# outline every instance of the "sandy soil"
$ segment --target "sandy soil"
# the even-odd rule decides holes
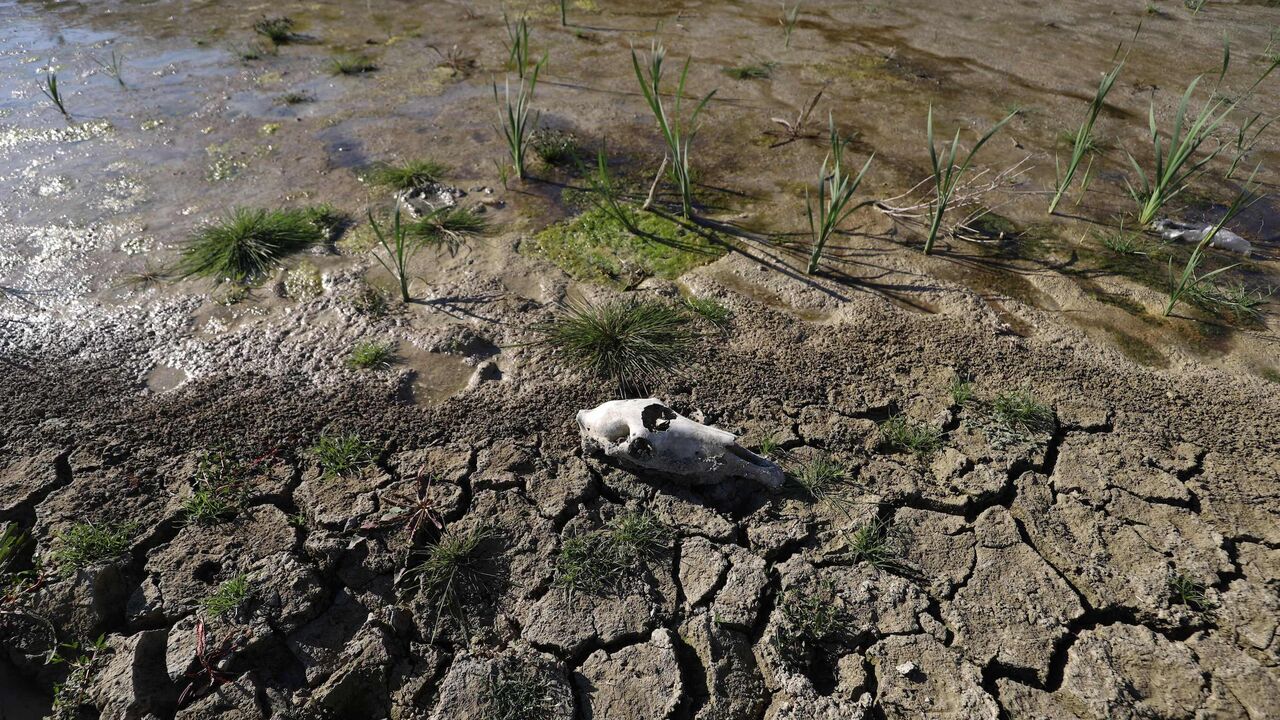
[[[1223,32],[1232,38],[1231,93],[1261,73],[1280,10],[1261,3],[1210,3],[1195,16],[1180,3],[806,3],[787,48],[774,3],[570,3],[568,28],[552,2],[528,6],[534,50],[550,57],[536,100],[543,126],[572,131],[591,152],[603,142],[623,177],[651,177],[663,153],[633,78],[627,50],[661,38],[674,60],[691,54],[690,91],[719,89],[695,146],[703,221],[721,224],[727,254],[674,280],[648,276],[603,285],[572,277],[540,253],[534,235],[573,214],[580,176],[534,163],[534,178],[502,186],[491,81],[504,77],[504,23],[497,3],[0,3],[0,288],[0,501],[0,523],[31,534],[12,570],[49,562],[74,524],[134,525],[119,556],[67,573],[18,578],[0,604],[0,719],[42,717],[69,668],[44,662],[56,643],[106,641],[64,717],[737,718],[1273,718],[1280,707],[1280,362],[1274,305],[1245,323],[1185,305],[1163,318],[1165,268],[1123,268],[1100,242],[1129,210],[1126,150],[1143,162],[1148,102],[1167,124],[1188,81],[1219,68]],[[567,299],[618,297],[620,284],[645,297],[712,297],[734,313],[725,332],[706,332],[689,367],[651,390],[678,411],[739,434],[792,470],[823,453],[845,462],[851,474],[830,498],[736,484],[690,489],[632,475],[582,455],[573,414],[616,396],[611,384],[575,373],[528,332]],[[288,261],[320,272],[320,294],[289,298],[284,269],[237,303],[203,280],[126,285],[124,276],[171,262],[193,229],[232,208],[331,204],[355,218],[391,206],[390,195],[359,180],[367,164],[428,157],[445,162],[466,206],[483,206],[495,230],[454,255],[420,254],[414,302],[371,316],[351,303],[364,285],[390,287],[358,221],[334,244]],[[876,153],[864,195],[897,197],[928,174],[923,118],[932,104],[942,135],[964,126],[966,141],[1016,107],[1023,109],[977,160],[992,176],[1026,159],[1026,172],[981,198],[1016,229],[1003,237],[945,238],[933,257],[920,254],[920,228],[869,209],[854,216],[815,276],[805,276],[804,197],[826,149],[809,137],[774,148],[776,123],[825,86],[816,116],[833,115],[859,159]],[[440,523],[456,534],[485,527],[489,589],[437,633],[434,598],[401,580],[410,542],[401,528],[374,527],[425,472]],[[570,594],[556,583],[565,542],[641,511],[663,524],[665,545],[613,588]],[[1101,73],[1141,20],[1144,28],[1099,125],[1108,149],[1082,202],[1045,216],[1059,136],[1082,117]],[[208,451],[223,449],[254,464],[243,509],[226,523],[193,525],[183,512]],[[1008,444],[997,441],[985,403],[1019,388],[1054,408],[1053,428]],[[1277,283],[1276,204],[1264,199],[1233,225],[1258,251],[1232,274],[1256,286]],[[325,477],[308,449],[323,432],[354,432],[376,444],[376,462],[352,476]],[[943,448],[925,458],[885,450],[879,425],[897,414],[944,431]],[[1217,166],[1171,209],[1177,218],[1213,217],[1236,188]],[[848,555],[844,539],[873,520],[891,526],[894,563],[878,568]],[[298,21],[299,41],[246,61],[254,19],[284,13]],[[519,714],[497,714],[492,689],[515,668],[535,678],[539,699]],[[346,354],[360,340],[395,340],[400,360],[383,372],[349,369]],[[832,629],[795,648],[797,601],[810,597],[831,610]],[[210,618],[203,600],[241,574],[252,590],[236,612]],[[368,53],[378,72],[335,78],[325,65],[337,50]],[[65,122],[36,89],[44,70],[57,70],[73,119]],[[1247,160],[1271,189],[1280,143],[1265,134]],[[206,691],[197,662],[197,623],[206,620],[219,683]],[[776,62],[769,79],[733,80],[723,67]],[[1247,110],[1280,113],[1275,77]],[[949,390],[957,377],[973,378],[974,402],[957,406]],[[121,55],[123,87],[93,62]],[[1178,576],[1200,593],[1190,605],[1170,587]],[[460,70],[440,65],[456,43]],[[1214,268],[1239,259],[1214,252]]]

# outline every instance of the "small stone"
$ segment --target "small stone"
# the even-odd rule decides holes
[[[907,661],[897,665],[896,670],[902,677],[908,677],[918,669],[915,663],[911,661]]]

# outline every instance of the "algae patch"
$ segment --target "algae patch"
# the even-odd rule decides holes
[[[695,232],[677,223],[651,213],[632,211],[633,220],[642,236],[634,235],[606,210],[592,207],[580,215],[548,227],[532,238],[537,251],[576,279],[629,287],[650,276],[674,279],[695,267],[715,260],[726,252],[726,248],[715,242],[706,232]]]

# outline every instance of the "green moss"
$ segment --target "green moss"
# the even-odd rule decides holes
[[[1270,382],[1280,384],[1280,370],[1273,368],[1264,368],[1259,373],[1262,378]]]
[[[534,242],[538,251],[575,278],[607,284],[627,286],[646,276],[658,276],[672,280],[693,268],[719,258],[727,251],[702,234],[693,232],[676,223],[650,213],[633,211],[633,220],[645,237],[634,236],[611,213],[599,208],[591,208],[580,215],[547,228],[535,236]]]
[[[1121,352],[1129,359],[1144,366],[1160,368],[1168,367],[1169,361],[1164,355],[1151,344],[1137,337],[1114,328],[1105,328],[1108,334]]]

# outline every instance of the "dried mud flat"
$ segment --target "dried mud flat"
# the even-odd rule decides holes
[[[502,188],[490,77],[503,74],[502,11],[490,3],[452,4],[0,3],[4,99],[0,130],[0,286],[24,290],[0,306],[0,525],[27,532],[0,605],[0,719],[42,717],[72,670],[60,717],[733,719],[870,718],[1280,718],[1280,364],[1273,312],[1242,328],[1195,312],[1162,319],[1163,292],[1100,263],[1092,228],[1123,206],[1123,162],[1107,165],[1073,217],[1043,218],[1057,133],[1076,120],[1113,50],[1145,16],[1145,31],[1104,121],[1111,144],[1137,148],[1155,85],[1163,119],[1195,72],[1214,69],[1224,29],[1241,59],[1263,48],[1280,8],[1212,2],[1197,15],[1176,4],[1047,3],[808,4],[786,49],[774,3],[570,4],[570,28],[560,28],[554,3],[530,6],[534,49],[552,58],[537,98],[543,123],[607,145],[650,175],[662,157],[625,55],[630,44],[647,47],[657,21],[674,58],[694,54],[691,88],[722,87],[697,146],[708,218],[752,229],[724,238],[729,251],[672,279],[641,274],[595,283],[552,262],[534,238],[577,210],[565,197],[582,178],[549,168]],[[736,433],[795,471],[828,454],[849,471],[828,493],[737,484],[691,489],[628,474],[582,455],[573,414],[615,396],[612,386],[574,371],[528,332],[565,301],[622,295],[712,298],[733,313],[725,330],[707,328],[689,365],[651,390],[679,412]],[[204,280],[121,286],[120,276],[172,258],[192,229],[229,208],[327,202],[355,217],[390,200],[357,177],[367,163],[423,157],[441,160],[467,205],[484,204],[494,230],[453,256],[421,254],[415,302],[370,316],[351,302],[368,284],[390,284],[353,225],[336,245],[300,256],[321,277],[319,292],[291,298],[284,272],[232,305]],[[1014,102],[1026,107],[979,161],[998,170],[1031,155],[1038,168],[1001,196],[1001,213],[1023,228],[1052,229],[1008,244],[948,240],[939,255],[922,257],[917,232],[869,211],[855,216],[817,277],[804,275],[804,254],[764,236],[803,230],[803,193],[825,150],[809,139],[770,149],[769,116],[789,113],[826,82],[826,106],[879,158],[870,193],[890,198],[924,175],[923,109],[934,102],[952,126],[986,127]],[[413,502],[424,474],[432,517],[450,534],[480,538],[484,590],[442,614],[439,596],[402,573],[423,563],[394,509]],[[658,543],[617,579],[588,592],[563,588],[567,547],[641,513],[662,528]],[[190,504],[213,451],[247,465],[240,507],[217,523],[192,522]],[[1054,410],[1043,431],[1008,439],[993,429],[988,402],[1021,388]],[[115,555],[59,572],[56,554],[78,523],[129,530]],[[311,445],[335,430],[373,442],[373,462],[347,475],[322,472]],[[295,17],[306,40],[242,61],[253,21],[265,14]],[[882,423],[899,415],[943,431],[942,447],[925,456],[885,449]],[[1265,200],[1246,224],[1259,251],[1247,270],[1275,283],[1275,229]],[[36,67],[59,67],[77,120],[66,124],[35,92]],[[352,370],[346,355],[360,340],[396,341],[400,360],[387,370]],[[322,69],[336,48],[371,53],[379,71],[335,79]],[[884,526],[886,563],[849,553],[848,537]],[[728,79],[722,66],[776,61],[766,82]],[[240,578],[249,588],[228,612],[212,612],[209,598]],[[444,70],[430,48],[456,45],[475,63]],[[123,91],[90,60],[123,54]],[[1275,168],[1277,143],[1268,136],[1250,157]],[[1280,112],[1274,89],[1256,99],[1258,112]],[[955,379],[972,378],[972,400],[956,402]],[[442,536],[428,520],[415,538],[423,546]],[[1169,46],[1195,61],[1170,69]],[[286,91],[309,96],[304,104],[277,103]]]

